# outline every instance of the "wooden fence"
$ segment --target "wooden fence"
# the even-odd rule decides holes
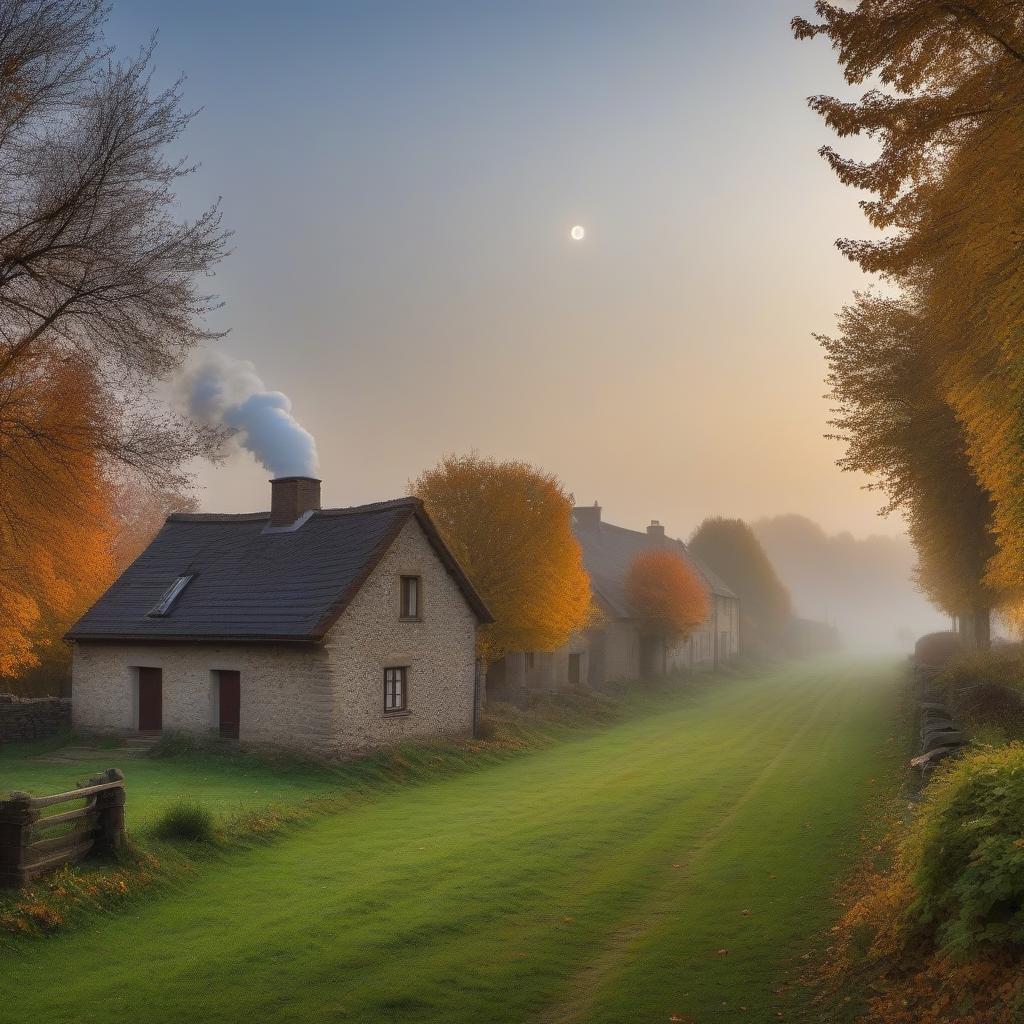
[[[12,792],[8,800],[0,802],[0,887],[13,888],[22,887],[44,873],[79,861],[92,853],[116,853],[124,843],[124,811],[125,799],[124,776],[118,769],[109,769],[70,791],[36,798],[25,792]],[[45,808],[83,800],[83,806],[49,815],[42,814]]]

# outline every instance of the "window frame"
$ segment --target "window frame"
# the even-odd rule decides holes
[[[383,672],[383,712],[385,716],[395,716],[409,713],[409,666],[386,666]],[[389,706],[390,692],[390,686],[393,681],[392,673],[397,673],[397,679],[400,684],[401,692],[401,706]]]
[[[170,614],[178,598],[195,577],[195,573],[179,575],[162,595],[157,604],[146,613],[147,617],[165,617]]]
[[[399,579],[399,617],[401,621],[413,622],[422,621],[422,609],[423,595],[422,576],[413,574],[402,574]],[[407,614],[407,588],[408,584],[414,584],[415,598],[415,614]]]

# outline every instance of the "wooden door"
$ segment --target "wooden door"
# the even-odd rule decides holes
[[[223,670],[218,673],[219,677],[219,729],[221,737],[239,739],[240,713],[240,672]]]
[[[581,653],[570,653],[568,664],[568,680],[570,687],[579,688],[582,682],[581,671]]]
[[[138,672],[138,702],[139,716],[138,727],[140,731],[160,731],[162,727],[162,672],[161,668],[139,667]]]

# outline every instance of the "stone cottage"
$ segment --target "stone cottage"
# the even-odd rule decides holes
[[[67,634],[73,644],[72,699],[74,726],[83,731],[120,734],[171,730],[293,750],[319,758],[338,757],[414,739],[471,735],[479,708],[475,647],[476,626],[491,621],[489,612],[415,497],[348,508],[320,509],[320,481],[305,476],[273,479],[270,512],[236,515],[172,514],[153,542]]]
[[[602,616],[598,625],[573,637],[567,645],[553,652],[530,652],[511,654],[489,670],[487,686],[489,696],[517,700],[523,691],[561,690],[582,687],[598,688],[613,681],[628,681],[679,670],[712,670],[734,658],[739,652],[739,600],[733,591],[704,564],[690,554],[682,540],[667,537],[663,526],[654,520],[643,533],[602,521],[602,509],[596,504],[573,509],[573,531],[582,549],[584,564],[589,574],[593,598]],[[635,556],[654,546],[671,548],[696,571],[705,584],[709,605],[709,617],[683,641],[670,649],[659,639],[646,635],[630,606],[625,588],[627,574]]]

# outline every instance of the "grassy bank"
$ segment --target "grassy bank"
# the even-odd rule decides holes
[[[487,1021],[771,1020],[797,1013],[802,995],[787,996],[799,957],[833,918],[832,887],[854,857],[875,780],[891,761],[892,671],[816,665],[668,697],[626,721],[472,771],[437,775],[311,822],[294,835],[211,863],[186,886],[137,903],[130,912],[45,941],[16,944],[0,987],[0,1007],[17,1007],[20,1020],[157,1022],[197,1013],[205,1020]]]

